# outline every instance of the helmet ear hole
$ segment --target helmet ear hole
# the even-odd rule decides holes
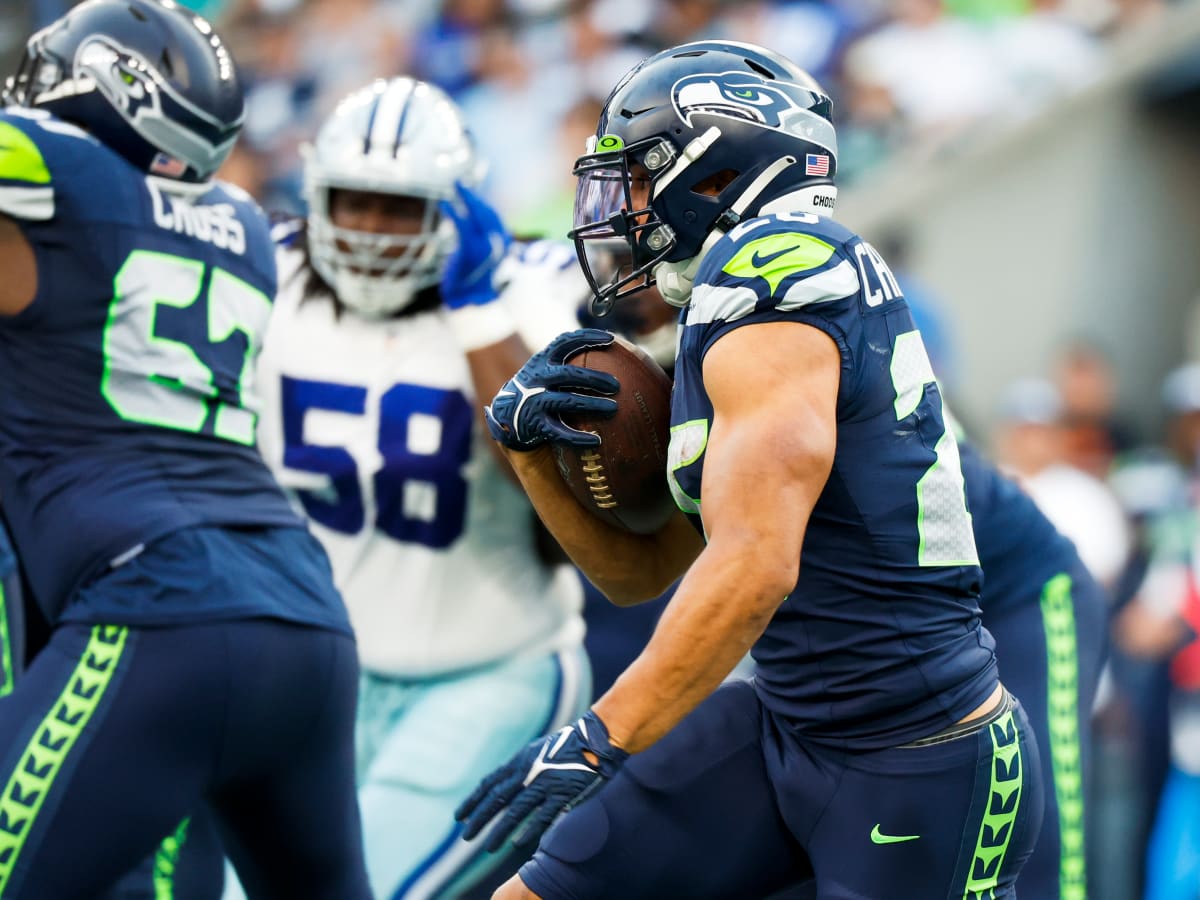
[[[692,186],[691,191],[696,194],[704,196],[716,197],[740,176],[740,172],[732,169],[726,168],[703,179]]]

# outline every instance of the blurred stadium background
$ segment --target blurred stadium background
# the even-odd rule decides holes
[[[1200,856],[1200,684],[1195,539],[1181,552],[1167,551],[1158,534],[1169,519],[1196,536],[1194,475],[1200,443],[1200,368],[1182,368],[1200,349],[1200,2],[1149,0],[309,0],[186,0],[218,25],[240,63],[249,94],[245,138],[223,174],[254,193],[269,210],[301,211],[298,148],[341,94],[376,77],[408,73],[440,84],[460,102],[491,166],[487,190],[518,234],[562,237],[571,224],[572,165],[611,85],[634,62],[665,45],[714,36],[760,43],[781,51],[814,73],[833,95],[841,145],[839,218],[877,245],[899,274],[958,414],[1026,483],[1112,590],[1114,653],[1096,716],[1097,749],[1090,873],[1094,900],[1143,898],[1147,845],[1169,765],[1193,786],[1191,819],[1164,821],[1154,846]],[[0,0],[0,59],[11,72],[26,34],[70,7],[72,0]]]

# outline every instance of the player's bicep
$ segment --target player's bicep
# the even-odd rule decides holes
[[[704,363],[704,382],[715,411],[703,475],[704,521],[710,544],[727,543],[748,560],[747,572],[784,588],[781,599],[795,582],[805,526],[832,469],[837,433],[836,409],[841,365],[839,349],[828,335],[810,326],[792,321],[746,325],[725,335],[709,350]]]
[[[0,215],[0,268],[5,273],[0,282],[0,315],[16,315],[32,303],[37,293],[38,283],[36,259],[32,246],[17,223],[5,215]]]

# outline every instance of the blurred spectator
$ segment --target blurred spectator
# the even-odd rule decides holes
[[[713,35],[713,27],[720,11],[720,0],[665,0],[657,5],[659,13],[652,26],[655,42],[660,46],[671,46]]]
[[[306,0],[301,18],[295,27],[298,33],[298,51],[306,72],[314,76],[318,90],[313,115],[322,117],[332,110],[337,101],[355,88],[376,78],[384,78],[409,71],[413,67],[403,35],[416,25],[421,3],[382,3],[375,0]]]
[[[1061,532],[1073,541],[1083,562],[1100,583],[1110,588],[1119,576],[1128,558],[1131,536],[1124,514],[1111,491],[1104,482],[1070,464],[1065,455],[1065,434],[1060,422],[1063,407],[1061,398],[1054,385],[1045,380],[1029,378],[1014,382],[1005,392],[996,437],[996,460],[1011,473]]]
[[[223,175],[251,192],[264,206],[290,212],[298,211],[300,194],[298,146],[307,133],[307,124],[314,112],[319,85],[317,78],[306,68],[300,49],[299,33],[292,18],[286,15],[272,14],[251,7],[239,13],[232,31],[231,48],[243,76],[246,101],[246,122],[236,151]]]
[[[863,22],[840,5],[813,1],[781,3],[758,0],[754,2],[730,4],[714,24],[713,30],[702,35],[709,38],[715,33],[724,38],[769,46],[791,59],[811,74],[828,89],[833,89],[834,66],[849,37]]]
[[[490,169],[486,184],[488,194],[499,207],[509,212],[509,219],[519,222],[522,212],[543,204],[558,182],[559,175],[551,170],[555,162],[554,146],[546,131],[546,122],[557,120],[562,109],[555,108],[566,98],[548,82],[546,71],[533,66],[517,42],[517,33],[508,25],[492,25],[482,34],[479,45],[479,80],[458,97],[465,118],[479,145],[487,148]]]
[[[1150,562],[1140,589],[1116,622],[1115,635],[1119,647],[1133,659],[1168,660],[1171,691],[1169,702],[1170,767],[1161,792],[1146,861],[1145,900],[1190,900],[1200,895],[1200,638],[1200,493],[1196,490],[1200,471],[1200,365],[1192,364],[1177,369],[1164,381],[1163,400],[1170,414],[1169,433],[1170,446],[1191,480],[1182,494],[1186,502],[1168,508],[1152,520],[1149,543]]]
[[[1087,83],[1098,72],[1102,56],[1085,23],[1110,22],[1113,31],[1154,15],[1160,0],[745,0],[319,0],[186,0],[189,5],[221,18],[248,85],[247,138],[271,169],[261,180],[292,210],[299,204],[297,141],[347,85],[399,73],[415,74],[448,90],[467,107],[469,123],[477,134],[504,134],[489,182],[494,201],[509,218],[557,234],[562,186],[570,171],[550,171],[565,158],[558,148],[560,129],[573,130],[567,113],[588,97],[603,96],[622,73],[664,43],[718,37],[764,44],[783,53],[814,74],[832,94],[840,133],[839,180],[844,186],[906,146],[927,153],[951,151],[958,140],[1028,115],[1049,98]],[[71,0],[34,0],[32,14],[61,11]]]
[[[440,11],[418,35],[415,41],[411,74],[422,79],[434,82],[452,95],[457,95],[476,81],[481,75],[481,60],[485,30],[505,21],[505,0],[443,0]]]
[[[945,8],[953,15],[968,19],[989,22],[1001,19],[1011,19],[1028,14],[1032,5],[1031,0],[945,0]]]
[[[1028,114],[1041,108],[1046,102],[1063,93],[1080,89],[1096,78],[1101,71],[1102,61],[1100,46],[1094,37],[1066,15],[1063,0],[1033,0],[1031,14],[997,23],[991,28],[991,38],[997,61],[1006,70],[1006,75],[1022,99],[1015,112],[1019,115]]]
[[[1184,470],[1194,479],[1200,476],[1200,364],[1192,363],[1177,368],[1164,380],[1163,401],[1169,416],[1167,431],[1168,447]]]
[[[1016,106],[1017,98],[1002,66],[996,65],[986,35],[970,23],[946,15],[942,0],[893,0],[891,20],[848,49],[845,65],[847,77],[863,90],[886,92],[902,123],[906,139],[932,149],[961,134],[968,126],[991,119]]]
[[[514,232],[521,235],[563,239],[573,224],[573,207],[577,180],[572,173],[574,162],[584,152],[586,139],[593,134],[604,102],[593,96],[584,96],[564,116],[554,142],[554,161],[550,163],[542,174],[544,183],[541,203],[528,204],[510,219]]]
[[[1168,711],[1169,676],[1167,664],[1157,657],[1131,654],[1116,624],[1103,697],[1098,700],[1094,731],[1097,764],[1090,824],[1097,864],[1090,871],[1100,873],[1089,895],[1094,900],[1123,900],[1141,896],[1146,847],[1159,795],[1169,770]],[[1147,447],[1120,456],[1109,482],[1129,519],[1134,539],[1130,559],[1112,593],[1118,624],[1141,590],[1151,561],[1153,524],[1186,506],[1186,481],[1184,472],[1164,449]]]
[[[1116,411],[1116,374],[1110,358],[1099,346],[1086,339],[1076,339],[1061,349],[1054,364],[1054,380],[1062,401],[1061,419],[1064,435],[1064,452],[1067,463],[1100,478],[1106,477],[1117,454],[1131,449],[1134,443],[1132,430],[1119,420]]]

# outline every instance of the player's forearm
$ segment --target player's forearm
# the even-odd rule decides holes
[[[476,397],[478,398],[476,413],[481,419],[483,406],[487,404],[513,373],[519,369],[529,357],[530,352],[521,338],[514,332],[500,340],[467,352],[466,356]],[[491,451],[501,463],[501,470],[514,482],[516,478],[512,472],[502,447],[494,442],[488,441]]]
[[[794,584],[795,574],[750,546],[710,544],[689,571],[661,618],[650,643],[594,707],[614,742],[630,753],[637,753],[659,740],[720,685],[762,634],[776,609]]]
[[[545,446],[531,452],[508,454],[508,459],[542,520],[571,559],[606,596],[617,605],[631,605],[658,597],[684,572],[701,551],[703,542],[681,513],[676,513],[656,535],[636,535],[613,528],[593,517],[576,501],[558,473],[552,449]]]

